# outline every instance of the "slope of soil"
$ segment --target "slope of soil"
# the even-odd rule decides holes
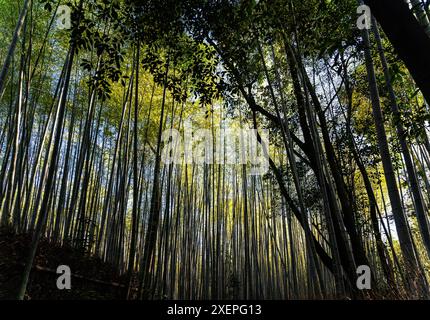
[[[41,300],[49,299],[58,300],[71,299],[75,300],[96,299],[123,299],[125,295],[125,277],[119,275],[118,271],[98,258],[88,255],[68,246],[58,246],[42,238],[40,242],[27,289],[26,299]],[[2,229],[0,233],[0,300],[15,299],[18,287],[21,280],[25,258],[31,242],[31,235],[27,234],[17,235],[8,230]],[[58,265],[66,265],[70,267],[72,273],[71,282],[71,290],[59,290],[55,284],[60,275],[56,273]]]

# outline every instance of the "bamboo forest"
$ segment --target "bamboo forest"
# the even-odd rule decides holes
[[[0,0],[0,300],[90,299],[135,300],[430,300],[430,1],[417,0]]]

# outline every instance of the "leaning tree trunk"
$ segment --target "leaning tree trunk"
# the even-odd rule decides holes
[[[138,41],[137,46],[137,51],[135,57],[135,72],[136,76],[135,91],[134,114],[133,146],[133,200],[132,225],[131,236],[130,251],[128,265],[128,284],[126,296],[127,300],[131,297],[132,283],[132,275],[134,268],[134,264],[136,252],[136,247],[138,228],[138,203],[139,199],[138,162],[138,118],[139,96],[139,70],[140,48],[140,44]]]
[[[430,100],[430,61],[429,57],[430,47],[430,39],[425,32],[416,19],[406,3],[402,0],[364,0],[365,4],[369,5],[373,14],[381,25],[385,33],[400,57],[404,62],[428,103]]]
[[[61,99],[59,102],[55,126],[53,129],[54,140],[52,144],[53,149],[51,155],[47,178],[42,202],[36,227],[33,235],[32,244],[26,260],[24,272],[17,296],[19,300],[23,300],[25,293],[31,270],[36,253],[39,241],[42,235],[49,209],[49,202],[51,198],[52,188],[55,181],[54,181],[58,156],[63,123],[68,93],[68,89],[70,81],[71,71],[74,59],[76,45],[72,43],[69,53],[68,58],[63,89],[62,88]]]
[[[20,14],[14,33],[11,44],[10,44],[7,55],[0,74],[0,97],[2,94],[6,77],[9,67],[11,61],[20,35],[27,15],[27,13],[31,3],[31,0],[26,0]]]

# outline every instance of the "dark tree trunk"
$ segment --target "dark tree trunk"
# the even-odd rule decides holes
[[[425,32],[408,7],[404,0],[364,0],[364,3],[368,5],[371,9],[372,13],[376,18],[401,59],[402,59],[409,70],[417,85],[422,92],[428,103],[430,100],[430,61],[429,57],[430,49],[430,39]]]

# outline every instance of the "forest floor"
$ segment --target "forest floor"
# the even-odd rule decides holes
[[[41,238],[31,274],[25,299],[30,300],[79,300],[124,299],[126,278],[110,265],[105,263],[99,258],[86,254],[69,246],[60,246]],[[9,230],[0,229],[0,300],[15,299],[18,288],[21,280],[27,254],[31,243],[31,235],[27,234],[16,235]],[[58,265],[68,265],[71,270],[71,290],[59,290],[56,285],[57,279],[61,274],[56,274]]]

